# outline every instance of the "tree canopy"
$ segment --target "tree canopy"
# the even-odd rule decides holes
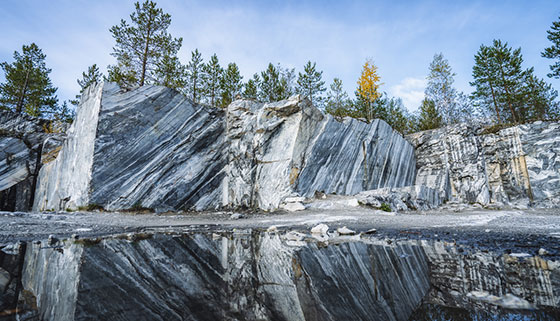
[[[358,99],[355,105],[357,116],[363,118],[369,122],[375,118],[379,112],[374,104],[381,95],[379,88],[381,84],[377,68],[370,59],[367,59],[363,66],[361,74],[357,82],[358,86],[356,91],[356,95]]]
[[[80,94],[76,95],[75,100],[70,100],[70,103],[77,106],[81,98],[81,95],[85,89],[92,85],[101,81],[103,77],[97,65],[93,64],[93,65],[89,66],[86,72],[82,72],[82,78],[77,80],[77,82],[80,87]]]
[[[558,21],[554,21],[551,27],[547,32],[547,39],[552,42],[551,46],[544,49],[544,50],[541,54],[543,57],[556,60],[550,67],[551,72],[548,75],[548,77],[555,78],[560,78],[560,18],[559,16]]]
[[[302,94],[310,100],[312,104],[314,103],[317,105],[320,101],[320,96],[326,89],[324,86],[325,83],[322,79],[322,71],[316,70],[316,63],[312,64],[309,60],[304,67],[304,73],[298,73],[297,88],[297,92]]]
[[[494,111],[497,123],[521,123],[554,115],[557,104],[554,100],[558,94],[541,79],[535,77],[533,68],[523,69],[522,65],[523,59],[521,52],[521,48],[513,49],[506,43],[495,39],[492,46],[482,45],[475,56],[475,64],[473,68],[473,81],[470,85],[476,88],[472,95],[478,106],[487,112]]]
[[[434,55],[433,61],[430,64],[429,69],[429,73],[427,77],[428,82],[425,91],[425,95],[429,101],[435,104],[435,107],[442,118],[442,124],[451,124],[455,122],[456,110],[456,103],[457,91],[453,86],[455,73],[452,70],[447,59],[445,59],[442,53]]]
[[[182,38],[173,38],[167,31],[171,21],[171,16],[156,6],[155,2],[147,0],[141,4],[136,1],[135,10],[130,16],[131,24],[122,19],[119,25],[113,26],[110,31],[116,42],[112,54],[117,60],[117,64],[108,67],[108,80],[117,82],[124,87],[142,86],[148,83],[160,82],[169,83],[169,77],[165,78],[165,72],[170,70],[174,73],[178,73],[181,69],[176,58],[177,53],[182,44]],[[164,76],[162,80],[162,71]]]
[[[14,63],[2,62],[0,65],[5,74],[5,82],[0,85],[0,103],[18,113],[24,112],[33,116],[44,117],[48,117],[56,113],[58,99],[56,95],[57,88],[53,86],[49,76],[51,69],[47,68],[45,62],[46,55],[42,51],[35,43],[28,45],[23,45],[21,53],[16,51],[13,53]]]

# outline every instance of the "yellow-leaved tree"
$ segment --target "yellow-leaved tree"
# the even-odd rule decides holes
[[[364,118],[368,122],[379,116],[375,103],[381,96],[379,88],[382,85],[380,76],[378,74],[377,66],[375,66],[371,59],[367,59],[363,67],[360,77],[357,82],[358,86],[356,92],[357,100],[355,108],[356,116],[359,118]]]

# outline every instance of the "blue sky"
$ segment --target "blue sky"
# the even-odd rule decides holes
[[[172,15],[171,35],[184,38],[179,57],[185,64],[190,58],[190,52],[197,47],[206,60],[215,52],[223,64],[236,61],[246,81],[254,73],[263,70],[270,61],[300,70],[307,60],[316,61],[328,85],[335,76],[341,78],[347,91],[352,95],[364,61],[370,57],[378,67],[383,82],[382,89],[393,96],[401,97],[409,110],[416,110],[422,98],[428,66],[435,53],[442,52],[456,73],[456,88],[467,93],[471,91],[469,84],[475,54],[481,44],[490,44],[493,39],[501,39],[516,47],[521,47],[526,67],[534,66],[537,75],[544,78],[552,61],[541,57],[540,52],[551,43],[546,38],[546,31],[560,15],[560,2],[556,1],[234,1],[186,1],[158,0],[158,5]],[[111,55],[113,40],[108,29],[133,12],[133,1],[95,0],[1,0],[0,5],[0,29],[2,33],[0,44],[0,61],[12,61],[13,50],[21,50],[22,44],[37,43],[47,56],[47,66],[52,69],[51,77],[61,100],[72,98],[79,90],[76,80],[89,65],[97,63],[104,73],[107,65],[115,62]],[[556,89],[560,89],[560,80],[547,79]]]

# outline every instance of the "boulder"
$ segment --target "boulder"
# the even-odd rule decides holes
[[[439,191],[422,185],[417,185],[413,186],[410,186],[398,188],[387,188],[365,191],[355,195],[360,204],[370,206],[376,208],[382,208],[383,204],[389,205],[392,211],[428,210],[438,207],[442,204],[442,200],[440,197]]]

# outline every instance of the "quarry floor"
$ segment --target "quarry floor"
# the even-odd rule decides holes
[[[388,240],[411,239],[434,239],[452,242],[468,247],[501,252],[535,255],[543,248],[551,259],[560,259],[560,209],[524,209],[492,210],[470,207],[445,208],[422,212],[390,213],[363,207],[323,203],[299,212],[247,213],[221,212],[171,213],[95,212],[46,212],[42,213],[0,212],[0,245],[23,241],[29,241],[45,239],[51,236],[62,239],[77,235],[82,238],[103,237],[125,233],[188,233],[242,229],[266,230],[275,225],[279,232],[287,230],[309,231],[313,227],[321,223],[329,225],[329,232],[345,226],[359,233],[368,231]]]

